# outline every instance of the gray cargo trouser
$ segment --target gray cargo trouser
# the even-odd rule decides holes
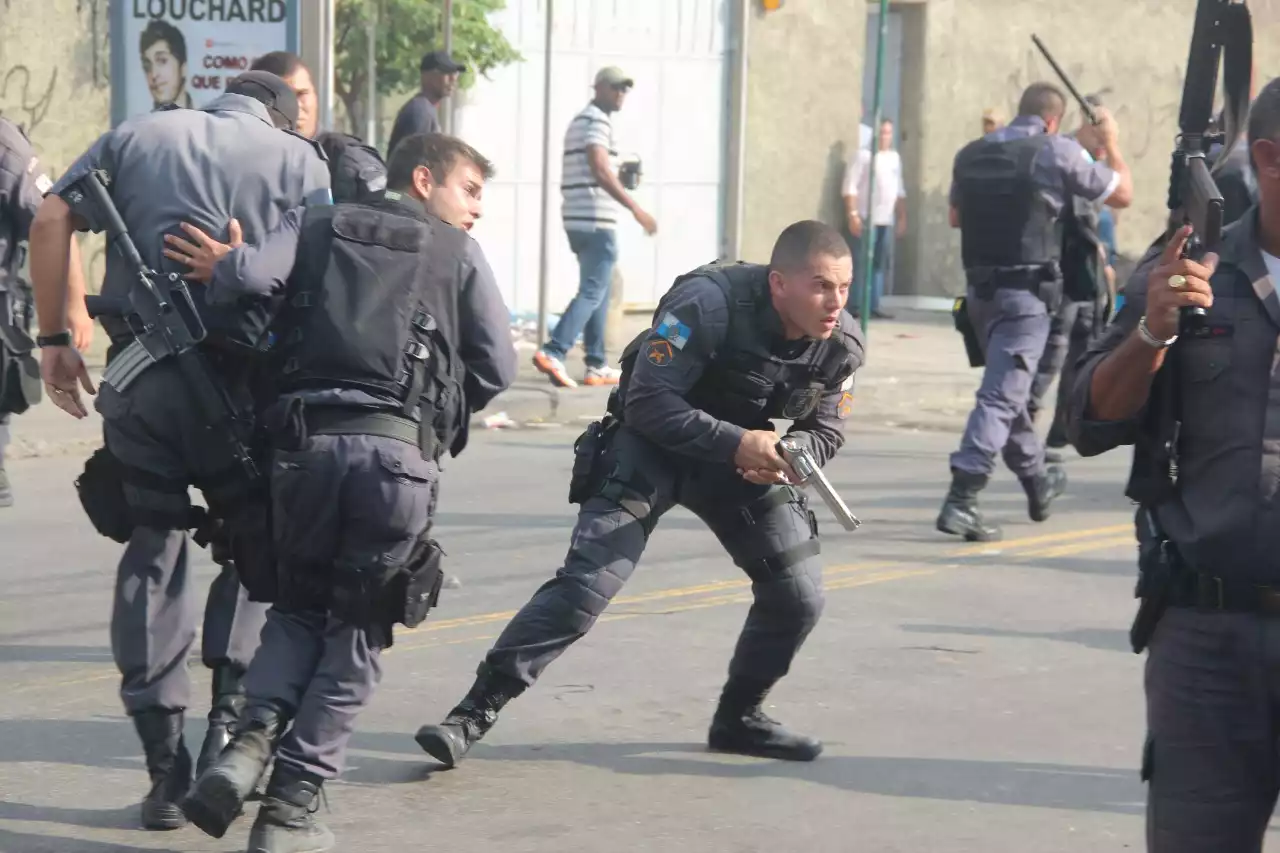
[[[394,439],[362,435],[321,435],[308,438],[302,451],[275,452],[272,470],[272,497],[275,547],[283,572],[307,574],[301,580],[314,590],[324,590],[335,572],[352,572],[404,562],[417,540],[428,535],[435,506],[438,466],[422,459],[419,448]],[[363,628],[334,619],[323,605],[280,602],[269,609],[261,646],[244,680],[248,703],[270,702],[287,709],[293,724],[280,742],[275,760],[328,780],[340,774],[356,716],[369,702],[381,677],[380,651]]]
[[[216,501],[227,464],[196,407],[176,366],[170,361],[148,369],[123,393],[103,383],[94,406],[103,417],[105,445],[123,465],[147,475],[148,483],[127,482],[123,488],[131,510],[146,514],[147,522],[136,527],[119,563],[110,631],[113,655],[122,677],[120,695],[128,714],[154,708],[178,710],[189,706],[191,687],[186,661],[196,633],[187,536],[181,526],[191,507],[188,485],[204,485],[205,500]],[[233,571],[225,566],[210,588],[204,615],[202,658],[206,666],[247,667],[255,652],[265,619],[266,605],[249,601]]]
[[[1172,607],[1163,615],[1150,643],[1145,675],[1148,733],[1142,772],[1149,784],[1147,816],[1148,850],[1154,853],[1260,853],[1280,787],[1280,619],[1253,614],[1208,612]]]
[[[634,571],[653,527],[664,513],[679,503],[695,513],[711,528],[734,561],[751,578],[754,601],[729,666],[731,676],[772,684],[788,673],[793,658],[820,617],[824,602],[815,522],[801,493],[788,487],[747,484],[730,466],[707,464],[663,451],[624,426],[615,433],[601,469],[610,473],[602,492],[582,503],[564,566],[544,584],[506,627],[485,659],[491,668],[532,686],[546,666],[587,633]]]
[[[1045,348],[1050,322],[1046,305],[1034,292],[1022,289],[1003,288],[992,291],[989,298],[981,298],[971,286],[967,299],[968,312],[984,352],[986,363],[980,387],[959,448],[950,458],[950,467],[976,475],[989,475],[995,471],[997,454],[1001,454],[1010,470],[1021,479],[1044,474],[1044,448],[1035,432],[1028,409],[1032,383]]]
[[[1046,441],[1049,446],[1061,447],[1067,444],[1065,419],[1070,391],[1074,378],[1076,364],[1085,352],[1094,334],[1097,305],[1094,301],[1074,302],[1064,301],[1051,319],[1048,339],[1032,386],[1028,408],[1031,419],[1035,423],[1039,411],[1044,408],[1044,399],[1055,378],[1059,378],[1054,416]]]

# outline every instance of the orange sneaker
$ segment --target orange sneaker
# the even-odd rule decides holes
[[[583,383],[588,386],[601,386],[618,385],[620,381],[621,371],[607,366],[602,366],[598,367],[588,367],[586,371]]]
[[[549,377],[553,384],[565,388],[572,388],[577,387],[577,383],[569,376],[562,361],[538,350],[533,357],[533,364],[538,371]]]

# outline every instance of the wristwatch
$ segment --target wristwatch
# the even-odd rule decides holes
[[[41,348],[48,347],[68,347],[72,345],[72,337],[70,331],[65,331],[51,335],[41,335],[36,337],[36,345]]]
[[[1137,328],[1138,333],[1146,344],[1156,349],[1165,349],[1171,346],[1178,338],[1177,334],[1166,340],[1158,338],[1151,332],[1147,324],[1147,318],[1144,314],[1139,321]]]

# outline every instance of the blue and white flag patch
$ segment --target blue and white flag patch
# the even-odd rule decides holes
[[[682,322],[673,314],[668,312],[656,329],[656,333],[667,340],[677,349],[682,349],[688,342],[691,332],[691,328]]]

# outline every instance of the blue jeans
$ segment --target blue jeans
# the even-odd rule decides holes
[[[548,355],[563,360],[581,333],[585,352],[585,362],[588,367],[601,367],[606,364],[605,341],[605,329],[613,271],[617,258],[616,232],[612,230],[598,229],[591,231],[566,231],[570,247],[578,259],[580,270],[580,282],[578,292],[568,305],[542,349]]]
[[[892,226],[874,226],[875,251],[874,272],[870,302],[870,311],[878,312],[884,291],[885,277],[889,262],[889,254],[892,248]],[[863,287],[866,278],[863,270],[865,245],[862,238],[847,234],[846,238],[853,256],[855,271],[854,285],[850,290],[846,305],[847,310],[854,314],[862,309]],[[866,234],[866,226],[864,226],[864,237]]]

